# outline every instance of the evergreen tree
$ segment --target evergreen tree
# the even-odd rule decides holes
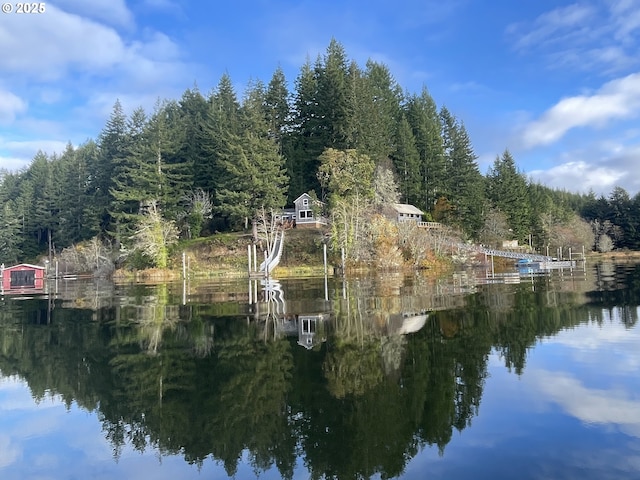
[[[141,107],[134,110],[127,122],[126,139],[122,149],[122,154],[114,161],[114,172],[113,185],[110,190],[112,200],[109,213],[114,220],[111,233],[119,242],[128,243],[135,230],[143,207],[151,201],[157,199],[158,193],[152,148],[145,130],[147,119],[144,111]]]
[[[208,113],[209,105],[198,89],[194,87],[185,91],[178,104],[183,141],[180,143],[176,158],[185,165],[191,166],[191,171],[187,174],[193,187],[208,190],[212,187],[214,181],[212,177],[207,176],[208,157],[205,151],[205,146],[209,140],[204,133],[204,123]]]
[[[255,219],[259,209],[280,209],[285,206],[288,183],[283,158],[278,152],[278,146],[269,134],[269,127],[264,116],[264,87],[259,83],[249,87],[241,111],[240,134],[227,133],[220,151],[220,163],[226,183],[220,185],[217,191],[217,210],[234,222],[243,221],[246,229],[250,219]]]
[[[241,130],[240,123],[240,107],[229,75],[225,74],[220,79],[217,90],[209,97],[207,114],[202,123],[202,130],[199,140],[202,146],[203,155],[194,166],[194,187],[201,188],[206,191],[216,192],[229,185],[230,178],[222,164],[222,158],[228,158],[231,154],[229,148],[234,147]],[[218,203],[218,199],[214,197],[214,203]]]
[[[88,167],[89,177],[88,191],[100,220],[101,230],[105,231],[111,227],[111,218],[109,212],[112,201],[111,192],[116,165],[122,162],[126,154],[127,118],[118,99],[114,105],[112,113],[98,139],[99,154]]]
[[[59,247],[66,247],[78,242],[89,238],[97,232],[92,230],[92,222],[87,218],[86,211],[90,207],[87,192],[87,165],[84,161],[85,157],[75,150],[69,143],[58,161],[60,175],[61,189],[64,193],[60,199],[59,228],[57,234],[57,243]]]
[[[419,164],[422,187],[421,185],[422,200],[415,205],[427,211],[433,210],[436,201],[444,190],[445,174],[440,120],[434,100],[424,87],[420,96],[414,95],[409,97],[406,108],[407,119],[412,127],[419,156]]]
[[[353,144],[352,132],[353,106],[351,102],[348,88],[349,82],[349,73],[347,57],[343,46],[333,38],[328,47],[322,62],[316,65],[318,111],[322,124],[320,135],[324,136],[323,147],[339,149],[350,148]]]
[[[22,254],[20,247],[20,220],[16,212],[15,204],[10,200],[4,202],[0,210],[0,263],[8,264],[17,263]]]
[[[292,179],[291,197],[293,198],[306,191],[317,190],[319,186],[316,175],[319,165],[319,157],[325,148],[345,149],[354,146],[354,129],[353,118],[354,114],[353,93],[354,71],[349,69],[346,53],[341,45],[334,38],[330,43],[324,56],[318,58],[314,66],[308,61],[304,64],[296,81],[296,90],[293,119],[293,134],[285,150],[288,161],[287,167]]]
[[[265,114],[267,122],[269,137],[274,140],[279,149],[279,153],[283,154],[283,140],[290,122],[291,108],[289,102],[289,94],[284,73],[282,68],[278,67],[274,73],[271,80],[268,85],[264,100],[265,106]]]
[[[318,108],[317,78],[308,59],[295,81],[296,89],[294,104],[292,132],[287,135],[284,149],[287,160],[287,170],[291,179],[290,201],[306,191],[318,189],[316,174],[319,163],[318,158],[324,148],[325,137],[322,131],[322,121]]]
[[[497,157],[487,176],[487,196],[494,206],[506,215],[514,236],[520,242],[528,241],[530,230],[530,207],[529,203],[526,178],[518,171],[513,158],[509,151],[505,150],[502,157]]]
[[[39,250],[48,250],[50,258],[54,253],[53,236],[58,229],[59,207],[57,202],[62,196],[59,180],[60,176],[55,170],[59,169],[55,157],[51,160],[42,152],[38,152],[34,158],[29,168],[29,174],[34,190],[35,205],[32,211],[35,230],[30,233],[36,237],[36,241]]]
[[[440,112],[443,131],[443,139],[445,166],[445,175],[444,190],[453,207],[451,221],[473,237],[477,235],[483,223],[482,213],[484,203],[483,179],[476,162],[477,157],[474,152],[468,135],[464,126],[455,119],[445,107]]]
[[[352,73],[355,93],[353,102],[355,113],[354,112],[353,128],[354,146],[361,152],[373,159],[375,163],[379,164],[391,156],[394,150],[396,132],[400,118],[400,105],[402,97],[401,90],[393,78],[387,66],[369,60],[366,65],[366,70],[362,76]],[[358,72],[354,67],[349,72]]]
[[[395,149],[391,156],[395,169],[398,174],[401,198],[404,203],[417,204],[421,201],[421,186],[422,184],[419,164],[420,160],[419,153],[416,147],[414,135],[410,125],[403,113],[398,123],[395,138]]]
[[[155,199],[159,202],[159,207],[165,217],[174,219],[183,213],[187,194],[193,188],[192,167],[191,159],[180,156],[181,145],[188,142],[186,135],[186,127],[176,102],[163,102],[156,105],[154,112],[145,127],[145,133],[148,140],[154,166],[154,173],[152,178],[156,191]]]

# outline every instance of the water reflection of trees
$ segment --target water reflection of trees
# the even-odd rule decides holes
[[[190,463],[201,463],[211,457],[223,463],[228,474],[233,476],[245,451],[257,473],[275,466],[283,478],[291,478],[299,456],[314,478],[368,478],[378,473],[384,478],[400,475],[411,458],[428,445],[444,451],[454,431],[466,429],[480,409],[490,352],[499,351],[507,367],[520,374],[526,366],[527,351],[541,338],[586,321],[603,322],[610,316],[608,309],[616,309],[622,322],[636,322],[631,312],[640,292],[640,276],[632,272],[626,292],[608,288],[587,293],[559,292],[546,282],[499,287],[480,287],[466,296],[455,296],[437,285],[399,280],[381,285],[363,281],[332,289],[333,306],[324,344],[309,351],[297,345],[295,336],[276,335],[276,318],[268,325],[236,302],[212,305],[181,305],[172,291],[165,287],[137,287],[99,310],[68,308],[42,300],[7,303],[0,308],[0,368],[5,375],[18,374],[27,380],[36,400],[53,393],[88,410],[96,411],[117,457],[127,441],[140,451],[153,447],[161,454],[181,454]],[[403,313],[418,313],[430,310],[425,325],[410,335],[402,335]]]

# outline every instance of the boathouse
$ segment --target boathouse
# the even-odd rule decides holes
[[[2,291],[36,289],[44,289],[45,267],[37,265],[23,263],[9,267],[0,267],[2,282]]]

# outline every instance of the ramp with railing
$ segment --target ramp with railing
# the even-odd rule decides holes
[[[270,253],[269,251],[267,257],[259,266],[259,271],[265,273],[269,273],[278,265],[282,255],[284,240],[284,230],[279,230],[276,234],[275,240]]]

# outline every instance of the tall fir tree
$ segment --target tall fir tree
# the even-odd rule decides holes
[[[495,207],[505,214],[515,239],[521,242],[527,242],[531,232],[530,217],[530,209],[527,186],[527,181],[524,175],[518,171],[514,159],[509,151],[505,150],[501,157],[497,157],[487,175],[486,188],[488,198]]]
[[[482,217],[485,203],[484,188],[484,180],[480,172],[476,161],[477,157],[474,152],[470,139],[464,125],[456,120],[444,106],[440,113],[443,131],[442,135],[444,148],[445,170],[444,192],[453,207],[451,217],[453,224],[463,229],[466,233],[475,238],[483,224]]]
[[[192,89],[187,89],[183,94],[178,104],[180,119],[184,141],[180,144],[176,156],[179,161],[191,167],[191,171],[187,172],[192,188],[201,188],[208,191],[212,188],[213,178],[207,175],[208,157],[204,149],[208,139],[203,131],[205,119],[207,118],[209,106],[206,100],[195,85]]]
[[[445,178],[444,159],[440,120],[435,102],[427,90],[424,88],[419,96],[415,95],[410,96],[406,105],[406,114],[413,131],[419,156],[420,173],[422,181],[421,189],[422,200],[417,202],[417,206],[428,212],[433,210],[437,199],[443,191]]]
[[[187,127],[182,117],[177,102],[157,102],[154,110],[145,127],[145,133],[148,140],[154,165],[154,174],[152,178],[157,193],[155,197],[160,210],[165,217],[175,220],[178,216],[184,213],[185,202],[188,192],[193,189],[192,167],[191,158],[181,156],[181,145],[188,143],[186,135]]]
[[[88,167],[89,179],[88,192],[100,220],[100,227],[103,232],[112,228],[112,221],[109,211],[112,201],[111,190],[114,186],[113,181],[116,165],[122,162],[126,155],[127,133],[127,119],[120,101],[116,100],[110,117],[98,138],[98,155]]]
[[[378,165],[390,157],[394,150],[395,142],[395,136],[400,116],[402,96],[402,91],[395,81],[386,65],[368,60],[364,74],[352,80],[355,84],[353,129],[354,145],[359,151],[369,156]]]
[[[228,218],[232,224],[243,222],[246,229],[250,220],[254,220],[260,208],[280,210],[285,205],[288,185],[288,178],[286,174],[284,159],[278,152],[278,145],[270,135],[268,123],[264,115],[265,95],[264,86],[259,82],[249,86],[241,109],[239,134],[228,133],[224,138],[225,143],[221,149],[220,165],[227,181],[219,186],[216,192],[217,202],[216,209]]]
[[[353,107],[349,93],[349,72],[347,56],[343,46],[332,38],[322,61],[316,64],[318,112],[323,124],[319,133],[325,137],[323,143],[325,148],[343,149],[353,147],[352,131]]]
[[[420,170],[420,158],[411,126],[407,120],[406,115],[402,114],[397,126],[395,138],[395,148],[391,156],[394,167],[398,175],[401,199],[404,203],[415,204],[419,204],[422,199],[421,190],[422,180]]]
[[[291,179],[291,184],[289,200],[291,201],[304,192],[318,188],[316,174],[319,163],[318,158],[324,148],[325,136],[322,132],[322,121],[318,107],[318,85],[317,78],[308,58],[295,81],[296,90],[292,118],[292,131],[285,137],[284,152],[287,159],[287,170]]]
[[[121,243],[128,243],[134,233],[141,214],[141,207],[158,197],[155,182],[155,172],[152,149],[146,131],[147,116],[143,108],[139,107],[133,111],[127,122],[126,137],[122,155],[114,161],[114,173],[113,184],[110,190],[112,200],[109,213],[113,220],[110,231],[113,236]]]
[[[283,139],[291,122],[291,110],[289,94],[285,76],[281,67],[278,67],[274,73],[268,85],[265,96],[264,105],[269,135],[274,141],[278,147],[279,153],[283,155]]]
[[[241,130],[240,121],[240,106],[230,78],[228,74],[224,74],[221,78],[216,91],[209,97],[207,114],[202,123],[200,140],[203,155],[194,166],[194,186],[214,193],[214,203],[218,203],[215,192],[227,185],[230,179],[225,168],[221,164],[223,158],[227,158],[232,154],[229,150],[237,140]]]

